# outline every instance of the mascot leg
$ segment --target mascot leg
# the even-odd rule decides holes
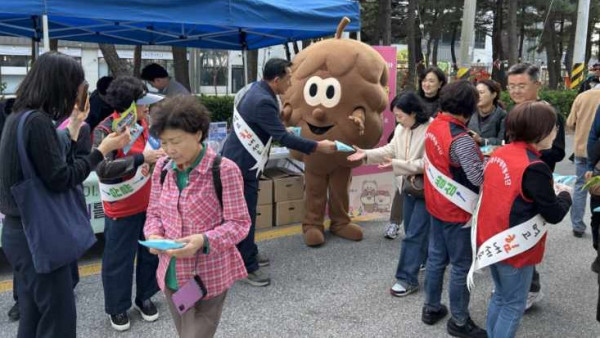
[[[348,214],[349,210],[349,190],[352,172],[352,168],[343,167],[339,167],[330,175],[329,184],[329,214],[331,221],[330,232],[335,235],[349,240],[360,241],[363,237],[363,232],[361,227],[352,223]]]
[[[323,223],[326,203],[327,189],[327,176],[323,175],[319,175],[306,170],[305,177],[305,211],[304,220],[302,225],[305,244],[309,246],[317,246],[322,245],[325,241]]]

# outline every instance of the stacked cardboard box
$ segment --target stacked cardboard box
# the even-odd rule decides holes
[[[273,183],[271,179],[264,176],[262,176],[259,181],[257,209],[256,226],[257,229],[265,228],[269,228],[273,226]]]
[[[265,176],[271,178],[273,183],[273,201],[274,225],[277,226],[301,222],[304,214],[304,177],[302,174],[293,172],[289,170],[281,168],[269,168],[265,170]]]

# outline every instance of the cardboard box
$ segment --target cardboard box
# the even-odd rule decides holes
[[[281,168],[268,168],[264,174],[273,180],[273,201],[276,203],[285,201],[289,201],[303,199],[304,195],[304,176],[299,173],[295,173],[289,170]]]
[[[262,176],[259,181],[258,194],[258,201],[257,205],[272,205],[273,201],[273,181],[269,178]]]
[[[256,229],[271,228],[273,225],[273,204],[269,204],[265,205],[260,205],[257,207],[256,228]]]
[[[302,222],[304,215],[304,199],[299,199],[297,200],[279,202],[275,204],[275,225],[277,226],[284,225],[292,223],[298,223]]]

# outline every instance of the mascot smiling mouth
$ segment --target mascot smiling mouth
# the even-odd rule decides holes
[[[322,135],[329,131],[335,125],[323,126],[324,127],[315,126],[307,122],[306,122],[311,132],[316,135]]]

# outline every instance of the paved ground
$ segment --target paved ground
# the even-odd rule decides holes
[[[261,242],[258,247],[271,258],[272,265],[269,269],[274,283],[267,288],[256,288],[240,283],[236,284],[229,293],[217,337],[446,337],[445,320],[432,327],[421,324],[420,317],[423,296],[422,292],[403,298],[393,298],[388,291],[392,284],[401,242],[382,239],[383,221],[364,222],[365,238],[362,242],[354,243],[330,236],[326,245],[318,249],[311,249],[304,246],[299,234]],[[519,333],[520,337],[600,337],[600,324],[595,321],[596,300],[598,295],[597,275],[590,271],[590,264],[594,258],[589,231],[583,239],[573,238],[568,217],[560,224],[552,227],[549,232],[545,259],[539,268],[545,298],[525,316]],[[132,326],[130,331],[119,334],[112,330],[104,313],[101,282],[98,274],[83,278],[76,291],[78,314],[78,337],[172,337],[176,335],[162,295],[155,296],[162,317],[156,323],[144,323],[136,312],[131,312]],[[476,323],[484,324],[488,300],[492,283],[487,269],[476,278],[476,287],[471,298],[471,315]],[[17,323],[9,323],[5,313],[12,304],[11,292],[0,293],[0,337],[12,337],[16,335]],[[556,171],[565,174],[573,170],[573,165],[563,161]],[[4,263],[0,263],[0,279],[11,278]],[[447,294],[443,300],[447,305]]]

